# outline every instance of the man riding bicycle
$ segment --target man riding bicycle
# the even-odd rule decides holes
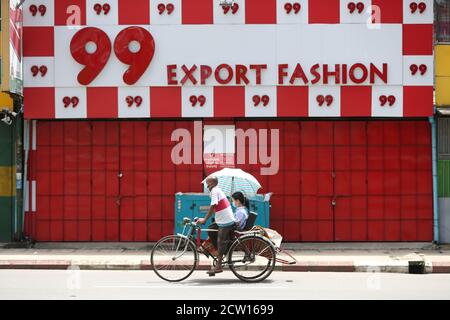
[[[226,254],[227,249],[227,245],[232,236],[236,226],[235,218],[229,202],[225,194],[218,186],[218,177],[209,177],[206,181],[207,186],[210,191],[211,201],[211,206],[206,216],[198,220],[198,223],[203,224],[215,213],[215,222],[207,228],[212,229],[217,229],[219,232],[208,232],[213,244],[218,250],[218,259],[215,267],[208,271],[209,276],[214,274],[223,272],[222,263],[223,255]]]

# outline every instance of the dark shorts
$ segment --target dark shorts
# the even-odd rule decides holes
[[[210,225],[209,224],[208,229],[213,229],[218,230],[218,232],[214,231],[209,231],[208,234],[211,239],[214,246],[218,251],[219,256],[226,254],[229,245],[236,227],[235,225],[228,227],[220,227],[215,223],[214,223]]]

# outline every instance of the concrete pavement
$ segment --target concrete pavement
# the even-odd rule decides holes
[[[152,271],[96,271],[58,270],[0,270],[0,299],[107,299],[180,300],[180,306],[187,300],[197,300],[200,306],[203,300],[221,300],[221,304],[226,304],[228,300],[240,301],[247,300],[261,300],[322,299],[364,299],[450,299],[450,274],[413,275],[409,274],[375,273],[335,273],[275,272],[266,280],[260,283],[251,284],[241,282],[229,271],[210,279],[204,271],[195,272],[191,277],[180,283],[168,283],[158,278]]]
[[[450,273],[450,246],[436,246],[429,244],[421,243],[393,244],[339,244],[286,244],[286,251],[296,258],[297,262],[295,265],[284,265],[277,262],[276,271],[286,271],[347,272],[381,272],[404,273]],[[66,269],[72,266],[85,270],[151,270],[150,258],[151,244],[60,244],[43,244],[36,244],[34,248],[12,248],[4,245],[0,250],[0,269]],[[207,270],[210,266],[210,261],[205,257],[201,255],[199,270]],[[280,258],[288,259],[288,257],[280,254]]]

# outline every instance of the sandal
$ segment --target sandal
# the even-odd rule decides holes
[[[206,273],[210,276],[214,276],[218,273],[222,273],[223,271],[223,269],[212,269],[210,270]]]

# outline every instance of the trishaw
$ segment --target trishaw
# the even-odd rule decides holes
[[[282,252],[270,239],[266,237],[263,228],[255,228],[248,231],[234,231],[234,238],[230,241],[227,252],[222,263],[223,267],[228,267],[236,277],[245,282],[258,282],[262,281],[271,275],[275,267],[275,263],[278,262],[285,264],[296,264],[295,258],[285,252],[292,260],[277,259],[276,254]],[[199,262],[199,249],[201,245],[201,232],[218,231],[210,229],[202,229],[198,222],[196,217],[192,220],[184,217],[183,222],[184,227],[182,233],[175,235],[169,235],[159,240],[154,247],[151,253],[151,262],[153,269],[158,276],[164,280],[171,282],[178,282],[186,279],[197,269]],[[217,258],[208,250],[203,248],[202,253],[207,257],[213,259],[213,264],[217,264]]]

